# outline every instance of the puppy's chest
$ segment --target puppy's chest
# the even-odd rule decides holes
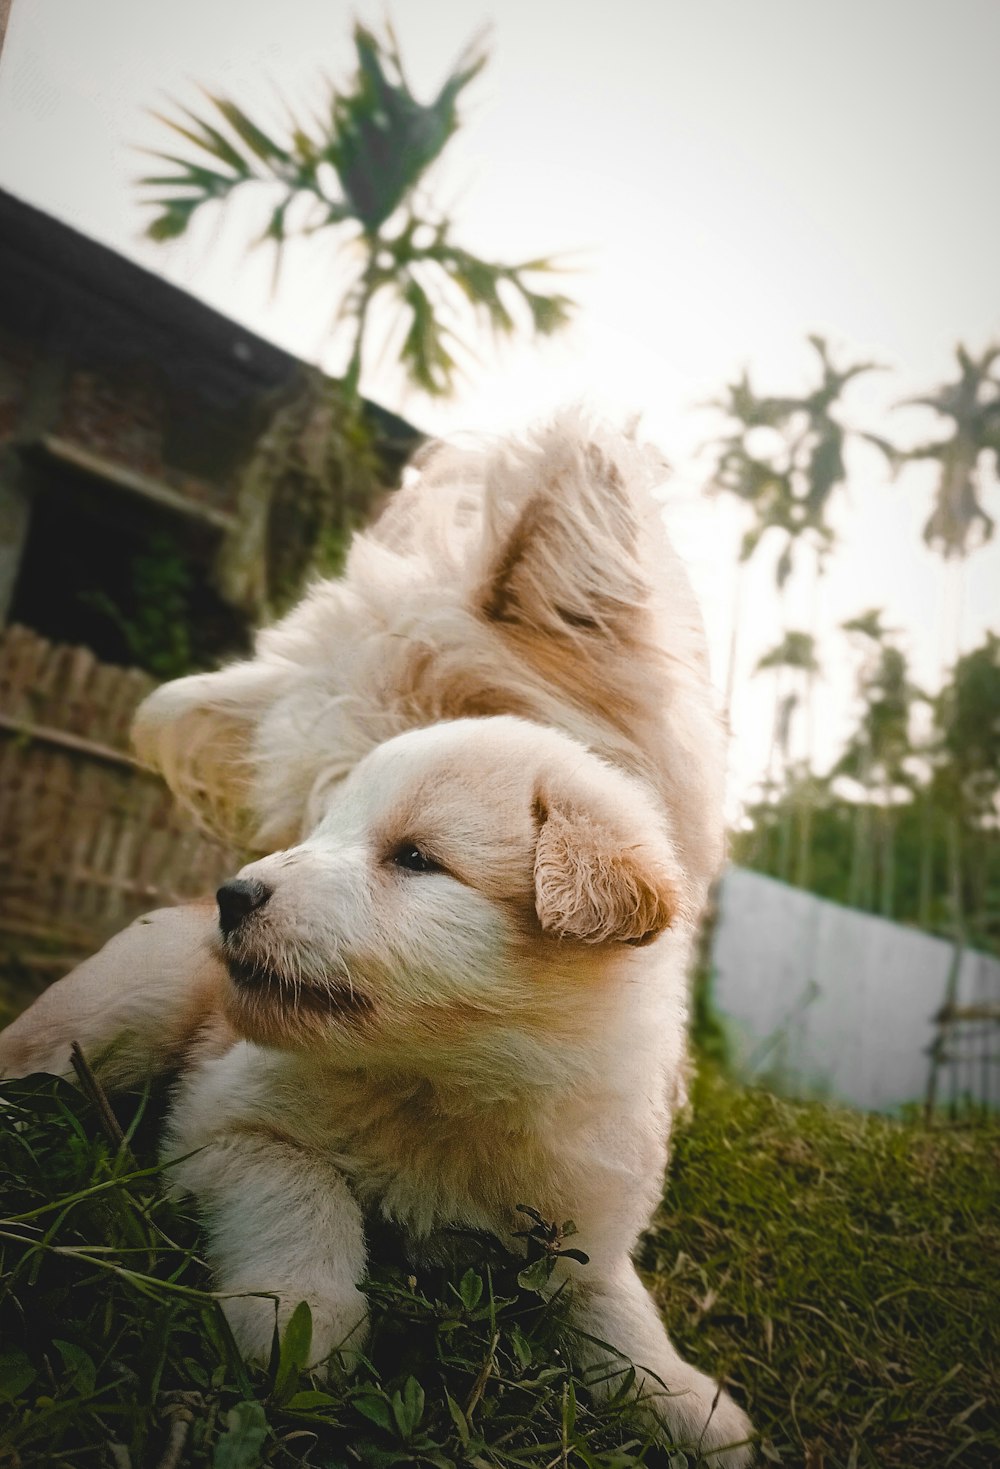
[[[416,1087],[394,1094],[390,1091],[375,1095],[359,1089],[341,1109],[330,1142],[334,1161],[347,1174],[362,1206],[421,1235],[447,1225],[502,1231],[517,1226],[516,1204],[527,1203],[542,1211],[556,1209],[562,1192],[559,1166],[535,1131],[514,1109],[491,1108],[486,1114],[445,1108],[430,1088]]]

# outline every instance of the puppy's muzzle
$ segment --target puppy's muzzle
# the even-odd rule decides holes
[[[243,879],[237,878],[224,883],[218,890],[216,895],[219,911],[220,929],[225,937],[231,936],[249,914],[263,907],[272,895],[272,889],[257,879]]]

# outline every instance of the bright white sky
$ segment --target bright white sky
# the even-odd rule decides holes
[[[734,608],[735,553],[744,524],[742,508],[700,495],[708,461],[695,455],[718,425],[700,406],[746,365],[761,391],[797,392],[811,384],[807,331],[823,331],[847,358],[872,357],[894,369],[853,386],[846,405],[857,424],[913,442],[934,430],[921,412],[889,407],[950,377],[956,341],[978,352],[1000,335],[1000,208],[995,163],[1000,127],[1000,6],[993,0],[596,0],[505,0],[492,11],[478,0],[360,0],[352,6],[329,0],[16,0],[0,69],[0,185],[145,265],[291,351],[336,370],[344,362],[328,345],[333,245],[304,245],[288,255],[282,289],[269,295],[270,261],[243,248],[261,218],[249,198],[225,220],[205,218],[192,237],[163,248],[145,240],[134,180],[146,167],[136,145],[170,147],[145,110],[174,98],[199,107],[198,83],[229,94],[257,118],[279,118],[279,95],[303,106],[320,95],[319,72],[343,79],[352,65],[352,17],[376,26],[390,13],[414,90],[429,96],[472,34],[489,23],[490,64],[466,95],[465,125],[450,146],[434,195],[457,217],[456,239],[485,256],[513,260],[572,249],[580,269],[566,284],[581,306],[574,328],[557,342],[484,347],[454,400],[444,405],[407,394],[386,364],[369,371],[364,390],[429,431],[518,429],[575,398],[612,413],[636,413],[676,466],[668,519],[701,593],[719,683],[723,683]],[[833,757],[850,719],[850,655],[831,630],[846,617],[877,604],[904,633],[918,680],[934,685],[943,660],[1000,621],[1000,537],[971,558],[961,579],[945,572],[920,542],[933,479],[915,469],[891,486],[877,453],[859,448],[851,457],[851,488],[834,515],[842,543],[817,596],[826,675],[819,688],[815,738],[820,763]],[[737,793],[762,769],[773,697],[768,677],[750,678],[757,657],[779,637],[782,612],[771,585],[774,548],[747,575],[740,619],[732,765]],[[784,615],[789,626],[808,626],[814,596],[805,574],[792,580]],[[1000,493],[992,483],[986,503],[1000,519]]]

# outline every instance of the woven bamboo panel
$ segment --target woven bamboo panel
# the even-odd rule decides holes
[[[243,860],[204,836],[177,807],[160,779],[136,763],[129,750],[129,729],[136,705],[155,685],[144,672],[105,665],[86,649],[52,644],[26,628],[14,626],[0,632],[0,945],[8,954],[40,949],[74,956],[90,952],[141,912],[212,891]]]

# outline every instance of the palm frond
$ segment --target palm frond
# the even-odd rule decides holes
[[[282,147],[266,134],[245,112],[229,99],[212,93],[205,94],[221,114],[228,124],[254,156],[268,167],[290,161],[289,151]]]
[[[883,608],[872,608],[841,623],[841,628],[844,632],[858,634],[876,643],[882,643],[891,631],[885,627],[883,620],[885,615]]]
[[[899,454],[899,461],[936,460],[939,466],[936,501],[922,533],[926,544],[946,558],[965,556],[973,549],[990,541],[996,525],[982,503],[979,470],[981,456],[991,451],[1000,455],[1000,381],[993,373],[993,366],[1000,356],[1000,345],[992,345],[976,358],[960,343],[955,352],[960,370],[958,377],[942,385],[936,392],[909,399],[897,406],[922,406],[951,421],[950,431],[941,439],[916,446]]]
[[[407,84],[391,33],[385,43],[360,23],[353,32],[359,68],[351,91],[341,91],[331,96],[330,133],[324,156],[336,169],[346,198],[368,231],[375,234],[405,203],[458,127],[457,99],[486,63],[485,51],[466,52],[429,105],[419,103]]]
[[[447,395],[452,386],[456,363],[446,344],[449,334],[441,324],[425,288],[411,275],[402,288],[402,297],[410,312],[410,324],[401,347],[401,358],[415,383],[431,396]]]
[[[515,281],[531,314],[534,329],[540,335],[551,335],[560,330],[570,322],[576,304],[564,294],[544,295],[530,291],[518,281]]]
[[[219,130],[178,103],[177,109],[193,126],[188,127],[166,114],[153,110],[150,115],[169,129],[212,157],[229,166],[236,174],[247,175],[249,171],[245,158]]]
[[[484,313],[493,331],[499,335],[509,335],[516,329],[516,322],[507,300],[518,295],[527,309],[533,330],[540,335],[548,335],[566,326],[576,305],[567,296],[557,293],[545,294],[532,289],[525,277],[535,270],[557,271],[561,268],[556,261],[545,258],[519,265],[506,265],[485,260],[453,244],[446,224],[433,227],[412,217],[398,237],[385,243],[385,247],[393,257],[397,268],[408,270],[412,265],[428,264],[439,269],[473,309]],[[417,243],[421,229],[430,230],[430,239],[424,244]]]
[[[788,667],[807,672],[815,673],[819,671],[819,664],[816,655],[816,640],[811,634],[798,630],[788,630],[780,643],[760,658],[756,666],[755,673],[781,667]]]

